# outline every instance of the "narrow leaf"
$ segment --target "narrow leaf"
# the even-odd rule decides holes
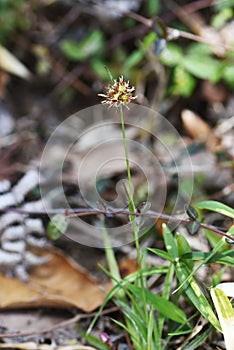
[[[196,204],[196,207],[200,209],[204,209],[217,212],[223,215],[230,217],[234,219],[234,209],[224,204],[217,201],[204,201]]]
[[[166,225],[167,224],[163,224],[163,236],[166,248],[168,252],[174,260],[178,258],[178,252],[174,237],[169,229]]]
[[[148,248],[148,250],[164,259],[172,262],[173,260],[170,254],[162,250],[154,248]]]
[[[210,257],[210,253],[198,252],[187,253],[181,256],[181,260],[191,260],[196,261],[200,260],[203,261],[204,264],[217,263],[228,265],[234,267],[234,250],[229,250],[221,253],[217,253]]]
[[[99,350],[108,350],[109,348],[109,346],[104,344],[101,340],[92,335],[87,333],[83,330],[79,324],[77,324],[77,327],[79,332],[84,338],[87,342],[93,346],[94,346]]]
[[[135,326],[135,330],[142,339],[146,339],[147,336],[146,335],[147,328],[143,319],[140,318],[138,314],[135,313],[131,307],[130,307],[124,302],[118,299],[115,299],[115,302],[117,306],[119,306],[124,313],[128,318],[134,325]]]
[[[108,265],[112,278],[113,276],[113,281],[115,280],[119,282],[121,279],[121,278],[118,265],[113,248],[112,248],[108,232],[105,225],[104,219],[103,218],[102,222],[103,240],[105,248],[105,252]]]
[[[134,344],[136,349],[140,349],[142,346],[138,333],[134,330],[129,330],[129,324],[128,327],[123,323],[114,319],[112,319],[113,322],[117,324],[117,325],[125,330],[128,335],[129,333]]]
[[[186,294],[189,299],[195,307],[214,327],[220,331],[220,325],[213,311],[211,306],[208,302],[199,286],[194,278],[190,276],[190,272],[186,265],[182,262],[178,261],[176,267],[176,274],[178,279],[181,284],[183,284],[183,287],[182,287]]]
[[[225,292],[225,283],[223,283],[212,289],[211,290],[211,296],[213,300],[220,322],[223,331],[226,348],[228,350],[233,350],[234,338],[234,326],[233,328],[234,320],[234,313],[231,302],[229,300]],[[232,295],[234,295],[233,288],[234,290],[234,283],[227,283],[232,285]],[[218,288],[219,286],[223,287],[222,289]]]
[[[227,233],[227,235],[234,236],[234,225],[232,225],[229,229]],[[234,244],[233,240],[226,238],[226,242],[229,244],[233,245]]]
[[[179,257],[181,258],[185,254],[192,253],[191,248],[188,242],[184,236],[178,233],[177,232],[176,236],[178,251]],[[188,259],[185,262],[190,270],[192,270],[194,266],[194,263],[192,259]]]
[[[159,312],[165,317],[182,324],[187,322],[187,319],[185,313],[173,303],[164,298],[164,297],[154,294],[147,290],[145,290],[145,292],[146,302],[151,305]],[[128,285],[128,287],[132,293],[136,295],[138,297],[141,292],[141,288],[134,285]]]

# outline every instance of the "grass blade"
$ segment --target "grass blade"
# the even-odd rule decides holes
[[[145,290],[146,302],[154,307],[154,309],[161,313],[165,317],[179,323],[183,324],[187,322],[187,318],[184,312],[173,303],[164,298],[164,297],[154,294],[147,290]],[[128,287],[131,292],[135,295],[137,296],[141,295],[141,291],[139,287],[133,285],[129,285]]]
[[[223,215],[230,217],[234,219],[234,209],[222,203],[215,201],[203,201],[196,204],[196,208],[203,209],[217,212]]]
[[[223,331],[226,348],[228,350],[233,350],[234,338],[233,326],[234,322],[234,311],[232,305],[227,296],[225,292],[225,283],[224,283],[219,285],[223,287],[222,289],[221,289],[217,287],[211,289],[211,296],[218,314],[219,320]],[[229,283],[228,282],[227,288],[228,290],[230,284],[232,285],[232,296],[234,293],[233,291],[234,283]]]
[[[166,224],[163,224],[163,236],[165,245],[168,252],[174,260],[178,259],[178,250],[175,241],[174,237],[169,229]]]
[[[183,287],[182,287],[186,294],[189,299],[195,307],[216,329],[220,331],[221,329],[219,322],[215,315],[211,306],[207,300],[199,286],[196,281],[191,275],[190,271],[186,265],[185,263],[179,261],[176,265],[176,273],[178,280],[182,285],[183,283]]]

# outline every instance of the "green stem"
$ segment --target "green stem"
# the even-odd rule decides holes
[[[127,172],[129,189],[129,204],[128,202],[129,211],[133,213],[136,210],[133,198],[133,188],[131,176],[131,171],[129,161],[129,157],[127,144],[124,119],[123,112],[122,104],[119,108],[122,129],[122,133],[123,141],[125,156]],[[141,255],[139,241],[139,233],[137,225],[135,220],[135,216],[134,215],[130,215],[130,219],[132,228],[133,230],[135,243],[137,254],[137,258],[139,267],[141,267]]]
[[[126,164],[128,180],[129,188],[129,197],[130,200],[129,207],[131,202],[133,213],[135,210],[135,206],[133,200],[133,189],[131,177],[131,173],[129,161],[129,157],[127,143],[126,138],[125,125],[124,121],[123,110],[122,105],[120,105],[120,115],[121,121],[122,133],[124,148]]]

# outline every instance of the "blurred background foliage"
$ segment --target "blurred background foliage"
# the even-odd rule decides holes
[[[224,49],[231,46],[234,27],[233,16],[234,0],[214,1],[209,0],[187,2],[182,0],[176,2],[169,0],[162,2],[158,0],[56,0],[31,1],[22,0],[1,0],[0,5],[1,24],[0,29],[0,43],[6,48],[32,72],[31,81],[26,83],[12,77],[8,83],[10,92],[19,95],[17,109],[23,108],[21,112],[26,112],[31,101],[23,96],[22,87],[43,97],[49,96],[57,108],[67,114],[99,102],[97,95],[103,88],[103,81],[107,83],[109,78],[103,66],[108,66],[114,77],[124,74],[136,88],[138,96],[138,102],[156,108],[163,113],[180,104],[188,106],[200,113],[199,106],[206,109],[212,99],[223,102],[234,85],[234,51]],[[205,43],[188,40],[181,35],[172,41],[167,34],[168,28],[193,33],[205,39]],[[1,63],[5,58],[0,56],[0,66],[5,67]],[[5,82],[1,88],[5,88]]]

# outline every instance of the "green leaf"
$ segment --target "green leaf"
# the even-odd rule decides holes
[[[173,85],[169,88],[169,93],[175,95],[181,95],[185,97],[189,97],[192,93],[195,87],[196,83],[196,82],[193,76],[186,71],[183,67],[179,65],[180,66],[175,67],[173,74]]]
[[[202,43],[194,42],[196,43],[191,43],[186,51],[186,54],[189,56],[201,56],[205,58],[205,59],[210,57],[213,54],[212,47],[209,45]]]
[[[220,241],[221,237],[212,231],[207,229],[203,229],[205,233],[206,238],[208,241],[211,247],[215,247],[219,241]],[[220,251],[224,251],[228,249],[229,249],[228,244],[224,244]]]
[[[109,350],[110,348],[109,346],[104,344],[101,340],[92,335],[87,333],[83,330],[79,324],[76,325],[76,326],[79,332],[82,336],[90,345],[94,346],[99,350]]]
[[[107,262],[110,272],[111,277],[114,285],[123,279],[121,278],[119,269],[118,265],[113,248],[112,248],[109,235],[106,227],[104,218],[101,219],[103,235],[103,240],[105,248],[105,253]],[[125,294],[123,289],[122,289],[117,292],[119,298],[124,298]]]
[[[140,46],[140,49],[143,51],[145,51],[152,46],[157,38],[157,37],[156,33],[152,31],[153,32],[151,32],[145,36],[143,41]]]
[[[56,240],[62,236],[65,232],[67,228],[68,224],[68,222],[66,216],[63,214],[55,214],[57,215],[53,216],[47,227],[47,234],[48,238],[52,240]]]
[[[191,218],[193,220],[197,220],[199,216],[199,215],[196,209],[191,206],[192,205],[187,205],[186,208],[186,212],[190,219]]]
[[[139,271],[137,271],[127,276],[123,279],[115,286],[110,291],[105,298],[99,310],[91,323],[89,327],[89,332],[90,332],[97,320],[108,301],[112,299],[120,289],[127,289],[124,287],[130,283],[135,282],[139,279],[139,278],[144,277],[152,276],[156,274],[162,274],[167,273],[169,267],[165,266],[161,266],[163,267],[157,267],[149,268],[140,271],[141,276],[139,275]],[[110,274],[106,269],[99,265],[102,270],[111,278]]]
[[[176,245],[174,237],[169,229],[166,224],[163,224],[163,236],[165,245],[168,252],[174,260],[178,259],[179,256],[178,253],[177,245]]]
[[[127,71],[131,69],[133,67],[140,63],[144,56],[144,52],[138,49],[138,50],[133,51],[128,57],[125,62],[123,67],[123,71]]]
[[[143,339],[140,339],[138,334],[135,329],[131,329],[131,327],[129,325],[127,326],[123,323],[114,319],[111,320],[119,326],[119,327],[123,328],[126,332],[126,333],[130,334],[132,340],[135,346],[135,349],[140,349],[142,348],[142,344],[141,340]]]
[[[184,56],[182,63],[184,68],[190,73],[194,75],[196,77],[202,79],[208,79],[214,83],[219,81],[222,75],[222,62],[218,61],[218,60],[211,57],[204,57],[204,56],[200,54],[199,55],[195,54],[197,55],[192,55]]]
[[[225,8],[223,9],[215,15],[214,16],[211,22],[212,27],[218,29],[224,26],[227,21],[233,17],[233,10],[230,8]]]
[[[148,248],[148,250],[157,255],[168,261],[169,261],[173,262],[174,260],[169,253],[166,252],[162,250],[153,248]]]
[[[221,284],[211,290],[211,296],[213,300],[216,309],[220,322],[224,336],[225,343],[226,347],[227,350],[231,350],[233,349],[234,339],[233,327],[234,317],[234,311],[232,305],[227,296],[228,294],[229,285],[231,286],[233,292],[233,290],[234,283],[221,283]],[[232,297],[234,294],[232,291]]]
[[[151,307],[149,313],[149,318],[147,330],[147,350],[152,350],[154,349],[153,338],[153,332],[155,324],[155,319],[153,307]]]
[[[227,234],[230,235],[234,235],[234,224],[228,229]]]
[[[180,258],[183,254],[184,254],[192,252],[191,248],[188,242],[184,236],[179,233],[176,233],[176,238],[178,250],[178,254]]]
[[[147,327],[146,329],[145,321],[139,317],[139,315],[135,313],[131,307],[130,307],[124,302],[118,299],[115,299],[115,303],[123,310],[125,314],[128,318],[135,326],[135,330],[142,339],[146,339],[147,336],[146,335]]]
[[[234,319],[234,314],[231,302],[229,300],[223,291],[218,288],[215,288],[213,289],[216,296],[222,318],[227,319],[231,318],[232,316]]]
[[[163,291],[161,296],[167,300],[169,300],[173,283],[174,275],[174,265],[172,262],[169,266],[169,268],[165,278]],[[164,327],[165,317],[161,314],[159,314],[158,321],[158,337],[156,338],[162,338],[163,331]]]
[[[221,330],[220,325],[213,311],[211,306],[208,302],[199,286],[196,281],[195,278],[190,276],[191,275],[190,271],[184,262],[180,261],[178,261],[176,265],[176,273],[178,280],[183,286],[182,288],[189,299],[195,307],[200,313],[204,317],[217,329],[220,331]]]
[[[98,53],[102,51],[104,46],[104,40],[102,32],[98,30],[96,30],[89,33],[89,34],[86,38],[79,42],[72,40],[67,40],[69,39],[64,40],[60,43],[60,47],[63,53],[70,59],[74,61],[83,61],[91,56],[93,56]]]
[[[234,0],[223,0],[221,1],[217,1],[213,3],[213,5],[215,9],[217,12],[225,8],[232,7],[234,6]]]
[[[220,213],[221,214],[230,217],[234,219],[234,209],[224,204],[217,201],[204,201],[196,204],[195,206],[200,209],[204,209]]]
[[[166,65],[170,67],[173,67],[181,64],[181,63],[184,58],[184,54],[181,48],[177,45],[172,43],[168,43],[167,48],[168,49],[164,50],[160,57],[160,61]]]
[[[195,261],[202,260],[204,260],[209,254],[210,253],[198,252],[190,252],[183,254],[181,257],[181,259],[191,259]]]
[[[176,236],[178,251],[178,253],[180,258],[183,257],[184,254],[187,254],[192,252],[191,248],[188,242],[184,236],[178,233],[177,232]],[[194,263],[192,259],[189,259],[186,261],[185,262],[190,270],[192,270],[194,266]]]
[[[159,13],[161,5],[160,2],[160,0],[149,0],[145,3],[147,11],[147,16],[149,17],[153,17],[157,15]]]
[[[156,294],[154,294],[147,290],[144,291],[144,292],[147,304],[151,305],[159,312],[165,317],[179,323],[183,324],[187,322],[187,318],[184,312],[178,307],[173,303],[169,301],[163,297]],[[141,288],[134,285],[128,285],[128,289],[137,297],[141,296],[142,292]]]
[[[234,225],[232,225],[229,229],[227,233],[227,235],[234,237]],[[234,241],[228,238],[226,238],[226,242],[229,244],[232,244],[233,246],[234,242]]]
[[[198,231],[201,225],[202,224],[198,221],[191,221],[187,223],[186,226],[187,229],[190,235],[194,235],[197,234]]]
[[[234,65],[229,63],[230,64],[226,64],[223,69],[223,78],[231,88],[234,88]]]
[[[205,265],[206,264],[215,263],[213,262],[218,263],[234,267],[234,250],[230,250],[223,252],[214,254],[209,260],[210,253],[198,252],[187,253],[181,256],[181,260],[184,260],[203,261]]]

